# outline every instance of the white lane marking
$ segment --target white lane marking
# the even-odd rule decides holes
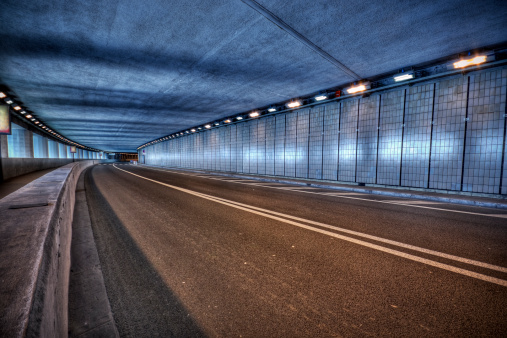
[[[457,213],[488,217],[501,218],[507,218],[507,214],[488,214],[471,212],[458,210],[439,208],[426,206],[422,205],[402,203],[386,200],[376,200],[364,198],[356,197],[351,197],[354,195],[363,195],[366,193],[359,193],[347,192],[339,193],[329,192],[331,193],[324,192],[320,192],[306,191],[300,190],[296,192],[299,192],[309,194],[323,195],[332,196],[340,198],[364,201],[369,202],[388,204],[403,206],[408,207],[417,208],[440,211]],[[282,187],[276,186],[271,186],[260,183],[256,186],[263,187],[272,189],[285,190],[289,190]],[[184,174],[179,172],[164,170],[157,169],[146,167],[146,169],[158,170],[159,171],[168,172],[190,176],[194,175]],[[238,181],[232,183],[234,183],[249,185],[252,183],[243,182],[238,180]],[[211,177],[205,177],[207,178],[216,180],[220,180],[219,178]],[[436,203],[439,204],[447,204],[446,202]]]
[[[296,186],[282,186],[284,187],[279,187],[286,190],[315,190],[319,188],[316,188],[310,187]]]
[[[507,287],[507,281],[456,267],[388,248],[378,245],[310,226],[274,215],[282,215],[285,217],[306,222],[339,231],[344,232],[390,244],[446,258],[453,260],[462,262],[503,272],[507,272],[507,268],[502,267],[439,252],[410,245],[357,232],[299,218],[239,203],[200,193],[187,189],[175,186],[151,179],[119,168],[115,166],[116,169],[137,177],[180,191],[238,209],[269,218],[316,232],[324,234],[363,246],[421,263],[457,273],[470,277]]]
[[[425,204],[430,205],[439,204],[443,204],[443,202],[438,203],[440,202],[426,201],[422,201],[416,200],[418,201],[400,200],[386,200],[386,202],[389,202],[397,204]]]

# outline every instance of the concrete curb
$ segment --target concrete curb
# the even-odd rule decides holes
[[[248,179],[266,182],[280,183],[328,189],[377,195],[404,198],[415,199],[439,202],[465,205],[483,207],[502,209],[507,209],[507,199],[490,197],[488,201],[480,199],[487,199],[482,196],[477,196],[475,200],[473,196],[467,196],[459,195],[463,198],[441,196],[437,196],[438,192],[432,192],[432,196],[424,192],[420,193],[411,190],[393,191],[386,191],[373,187],[367,186],[363,188],[351,186],[349,187],[331,184],[327,184],[322,181],[304,179],[304,181],[298,181],[298,179],[277,178],[266,176],[254,176],[231,173],[189,169],[140,164],[142,166],[187,171],[191,172],[244,179]]]
[[[73,216],[76,183],[82,170],[100,161],[91,160],[71,163],[41,177],[15,192],[0,200],[0,211],[2,218],[0,229],[0,336],[5,337],[41,336],[48,337],[67,337],[68,291],[70,260],[71,228]]]

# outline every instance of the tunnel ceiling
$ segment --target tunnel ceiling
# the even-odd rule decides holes
[[[293,0],[216,0],[106,1],[4,0],[0,5],[0,80],[21,103],[45,123],[66,137],[87,146],[110,151],[132,151],[149,140],[237,113],[381,74],[481,47],[505,43],[507,39],[507,1],[405,1],[393,0],[369,1]],[[309,42],[331,57],[327,59],[303,42]]]

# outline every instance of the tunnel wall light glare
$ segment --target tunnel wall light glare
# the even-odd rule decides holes
[[[241,120],[244,118],[241,116],[236,117],[237,120]]]
[[[224,119],[224,123],[231,123],[231,120],[230,119],[226,119],[225,121]]]
[[[454,63],[454,68],[464,68],[469,66],[476,65],[486,62],[486,56],[478,56],[471,59],[466,60],[462,60]]]
[[[14,102],[11,100],[6,100],[5,102],[8,104],[12,104]]]
[[[393,77],[395,82],[397,82],[409,80],[414,78],[414,73],[412,72],[408,73],[401,73]]]
[[[207,129],[210,129],[212,127],[210,126],[212,125],[209,124],[205,125],[206,130]]]
[[[6,94],[2,92],[0,92],[0,98],[5,98],[6,96]]]
[[[361,85],[357,86],[351,87],[347,89],[347,93],[352,94],[364,91],[367,89],[365,85]]]
[[[271,112],[276,112],[277,111],[276,108],[268,108],[268,112],[273,113]]]
[[[25,116],[25,117],[29,119],[33,116],[29,114]]]
[[[327,95],[319,95],[315,97],[315,100],[318,101],[326,100],[328,98]]]
[[[252,118],[254,118],[260,116],[259,112],[252,112],[248,115]]]
[[[21,107],[20,106],[16,106],[12,108],[17,111],[21,110]]]

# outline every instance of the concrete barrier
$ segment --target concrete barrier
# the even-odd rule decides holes
[[[73,162],[73,159],[46,158],[2,158],[1,160],[3,180],[22,175],[32,172],[47,169],[59,167]]]
[[[68,290],[70,263],[71,230],[73,215],[76,184],[80,174],[85,168],[99,162],[99,160],[87,160],[68,164],[43,176],[17,191],[0,200],[0,337],[63,337],[67,336]]]

